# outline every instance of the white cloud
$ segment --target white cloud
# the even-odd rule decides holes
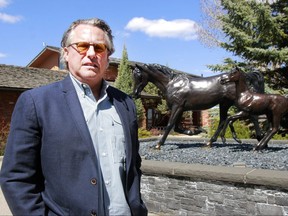
[[[125,28],[126,30],[135,31],[139,31],[143,32],[151,37],[159,37],[180,38],[186,40],[193,40],[197,39],[197,32],[199,28],[199,27],[196,22],[193,21],[188,19],[179,19],[168,21],[163,19],[153,20],[149,20],[145,18],[141,17],[135,17],[129,21]]]
[[[0,52],[0,58],[5,58],[7,55],[3,53]]]
[[[0,8],[3,8],[10,4],[10,0],[0,0]]]
[[[12,23],[12,24],[17,22],[21,20],[23,18],[20,16],[15,16],[4,13],[1,13],[0,11],[0,21],[7,23]],[[0,0],[0,8],[4,8],[8,6],[11,2],[11,0]]]
[[[2,21],[8,23],[15,23],[21,20],[23,18],[20,16],[15,16],[4,13],[0,13],[0,21]]]

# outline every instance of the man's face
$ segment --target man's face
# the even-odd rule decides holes
[[[91,88],[96,87],[100,84],[109,63],[108,57],[108,51],[106,48],[102,53],[95,50],[93,45],[88,46],[88,50],[81,54],[77,48],[77,44],[73,43],[86,42],[90,44],[106,44],[105,35],[103,31],[99,28],[94,26],[89,25],[81,24],[74,29],[71,33],[71,37],[70,44],[64,48],[65,53],[64,57],[67,62],[70,73],[75,77],[81,82],[88,84]]]

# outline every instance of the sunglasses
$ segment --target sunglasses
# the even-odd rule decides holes
[[[78,43],[73,43],[68,46],[68,47],[71,46],[77,51],[81,54],[85,54],[89,49],[91,45],[92,47],[93,45],[95,53],[100,53],[104,52],[107,48],[108,47],[104,44],[102,43],[92,44],[94,43],[82,42],[76,42]],[[76,47],[72,46],[75,45],[76,45]]]

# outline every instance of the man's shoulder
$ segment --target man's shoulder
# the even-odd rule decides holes
[[[117,88],[112,86],[109,86],[107,89],[108,96],[109,95],[113,95],[111,96],[126,98],[128,99],[132,99],[131,96]]]
[[[38,95],[38,94],[42,95],[45,94],[49,93],[47,94],[57,91],[59,91],[60,88],[64,88],[60,86],[63,86],[64,80],[67,80],[65,79],[63,80],[62,80],[50,83],[46,85],[41,86],[31,89],[27,91],[26,92],[33,95]]]

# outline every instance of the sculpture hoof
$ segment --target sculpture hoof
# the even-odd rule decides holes
[[[206,146],[210,146],[211,147],[212,146],[212,142],[210,141],[206,143]]]
[[[203,148],[211,148],[212,147],[212,143],[211,142],[207,142],[209,143],[205,143],[207,144],[202,147]]]
[[[254,153],[261,152],[263,150],[260,148],[254,147],[253,150]]]
[[[225,144],[226,144],[226,138],[225,137],[221,137],[222,143]]]
[[[242,140],[238,139],[234,139],[238,144],[242,144]]]
[[[268,146],[267,144],[265,145],[258,145],[252,149],[255,151],[260,151],[265,149],[269,147]]]
[[[268,147],[258,146],[257,146],[253,148],[253,151],[261,151],[265,149],[266,148]]]
[[[263,147],[257,145],[257,147],[256,145],[253,149],[254,152],[258,152],[264,149],[263,148]]]
[[[161,148],[161,146],[162,145],[158,144],[153,148],[156,150],[160,150]]]

